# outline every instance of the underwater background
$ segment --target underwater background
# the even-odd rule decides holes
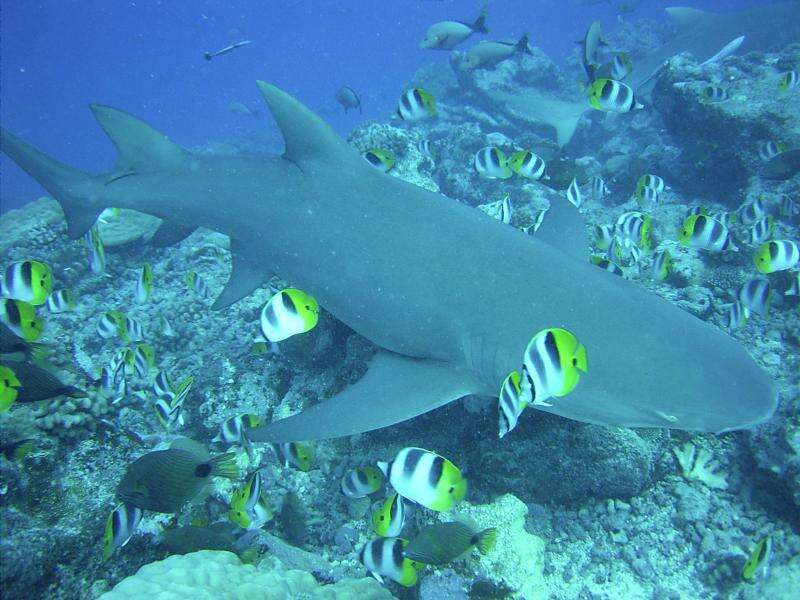
[[[297,321],[286,316],[285,304],[316,301],[276,277],[223,311],[209,308],[230,274],[232,254],[227,236],[202,227],[170,247],[151,244],[160,221],[150,215],[109,206],[86,236],[70,240],[61,207],[33,178],[0,153],[0,247],[3,282],[0,412],[0,588],[3,598],[554,598],[795,598],[800,585],[800,326],[798,275],[800,164],[800,4],[736,0],[681,3],[734,17],[679,22],[657,0],[543,0],[539,2],[286,2],[2,2],[0,17],[0,120],[2,127],[61,162],[96,174],[113,171],[117,152],[87,107],[94,102],[129,112],[190,151],[209,157],[280,153],[284,143],[255,82],[270,81],[302,101],[379,170],[477,209],[534,236],[553,202],[572,202],[586,220],[586,258],[725,331],[745,347],[779,390],[775,414],[753,427],[717,435],[662,428],[630,428],[584,423],[527,407],[513,384],[506,413],[495,397],[471,396],[392,427],[344,438],[279,446],[248,441],[247,430],[314,405],[362,378],[377,347],[325,311],[324,304]],[[465,500],[432,509],[421,490],[376,467],[416,446],[444,457],[455,481],[468,480]],[[450,19],[472,24],[485,9],[487,32],[475,30],[451,50],[420,48],[429,26]],[[631,86],[631,104],[590,103],[591,86],[604,80]],[[710,35],[715,26],[747,35],[743,45],[712,59],[723,46]],[[669,62],[653,78],[636,80],[637,68],[655,55]],[[469,50],[488,39],[511,43],[478,55],[472,67]],[[560,111],[576,116],[567,135],[556,138]],[[375,541],[399,536],[411,543],[406,551]],[[684,39],[689,53],[662,51]],[[775,34],[749,31],[757,21]],[[605,45],[590,37],[597,22]]]

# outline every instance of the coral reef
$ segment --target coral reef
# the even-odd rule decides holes
[[[748,187],[749,179],[760,169],[759,147],[770,141],[792,148],[800,144],[800,132],[796,125],[800,117],[800,108],[795,98],[779,90],[778,83],[782,72],[795,66],[800,60],[800,44],[785,47],[780,54],[765,54],[751,53],[704,66],[683,55],[671,59],[661,74],[653,91],[653,105],[659,113],[669,134],[680,141],[681,155],[679,162],[682,167],[673,170],[676,185],[732,207],[742,200],[740,192]],[[709,86],[717,86],[726,91],[727,99],[720,102],[710,102],[703,97],[703,90]]]
[[[494,596],[506,594],[531,599],[546,597],[542,579],[545,541],[525,531],[525,521],[528,509],[524,503],[512,495],[506,494],[489,504],[483,505],[465,506],[459,509],[459,514],[464,515],[480,529],[491,527],[497,528],[498,532],[496,545],[492,551],[476,560],[469,558],[468,563],[468,572],[474,573],[475,580],[471,587],[474,595],[489,595]]]
[[[135,574],[123,580],[110,591],[99,596],[103,600],[131,600],[157,597],[166,600],[191,598],[214,600],[224,598],[256,598],[266,600],[282,600],[292,597],[300,597],[312,600],[340,600],[353,599],[376,600],[392,598],[391,594],[374,580],[368,579],[355,580],[346,579],[329,586],[321,585],[308,573],[271,566],[265,568],[244,564],[233,554],[228,552],[205,550],[189,554],[171,556],[164,560],[145,565]]]
[[[673,451],[680,465],[683,476],[687,479],[700,481],[710,488],[719,489],[727,489],[728,485],[725,475],[721,473],[719,464],[711,458],[711,453],[705,448],[697,448],[689,442],[678,448],[673,448]]]

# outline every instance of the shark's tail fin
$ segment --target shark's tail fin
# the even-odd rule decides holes
[[[529,44],[529,37],[527,33],[521,37],[515,45],[515,49],[516,51],[532,55],[532,51]]]
[[[483,11],[479,16],[470,26],[473,32],[487,33],[490,31],[486,28],[485,23],[487,15],[486,11]]]
[[[66,217],[68,228],[68,235],[73,238],[78,238],[91,228],[99,215],[105,207],[99,204],[101,183],[91,175],[63,164],[48,156],[31,145],[4,129],[0,129],[0,149],[46,189],[60,204]]]

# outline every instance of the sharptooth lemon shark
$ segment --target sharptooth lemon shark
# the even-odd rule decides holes
[[[652,79],[668,59],[683,52],[689,52],[701,63],[728,46],[740,53],[752,51],[766,51],[790,43],[800,41],[800,2],[793,1],[754,7],[743,10],[717,13],[682,7],[667,7],[665,11],[678,32],[661,46],[644,56],[634,56],[633,70],[624,81],[639,92],[652,84]],[[543,123],[555,129],[558,147],[563,147],[571,140],[583,114],[591,110],[584,94],[577,94],[571,98],[558,99],[548,92],[531,87],[517,88],[513,91],[504,91],[495,87],[475,91],[486,96],[491,103],[508,111],[515,119]]]
[[[555,201],[535,238],[468,206],[375,170],[315,114],[278,87],[259,81],[260,89],[283,135],[286,151],[279,157],[193,155],[130,114],[106,106],[92,105],[94,116],[116,146],[119,156],[115,171],[94,176],[59,163],[4,129],[1,149],[61,203],[71,238],[82,236],[107,206],[130,208],[160,217],[163,221],[154,239],[158,244],[175,243],[201,225],[230,236],[233,267],[230,279],[212,307],[220,310],[252,292],[271,272],[315,296],[322,307],[380,348],[360,381],[295,415],[249,431],[251,441],[278,442],[332,438],[382,428],[414,417],[469,394],[497,396],[503,379],[512,370],[520,368],[527,343],[541,328],[564,327],[573,332],[588,350],[589,369],[573,392],[541,410],[585,422],[621,426],[665,427],[716,432],[749,427],[770,417],[777,401],[773,384],[740,344],[726,334],[655,295],[588,263],[584,229],[579,213],[566,201]]]

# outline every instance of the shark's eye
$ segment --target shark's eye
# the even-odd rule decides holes
[[[577,366],[577,358],[573,357],[572,361],[572,365],[575,366]]]
[[[452,494],[454,490],[454,488],[455,487],[451,486],[448,491],[449,494]]]

